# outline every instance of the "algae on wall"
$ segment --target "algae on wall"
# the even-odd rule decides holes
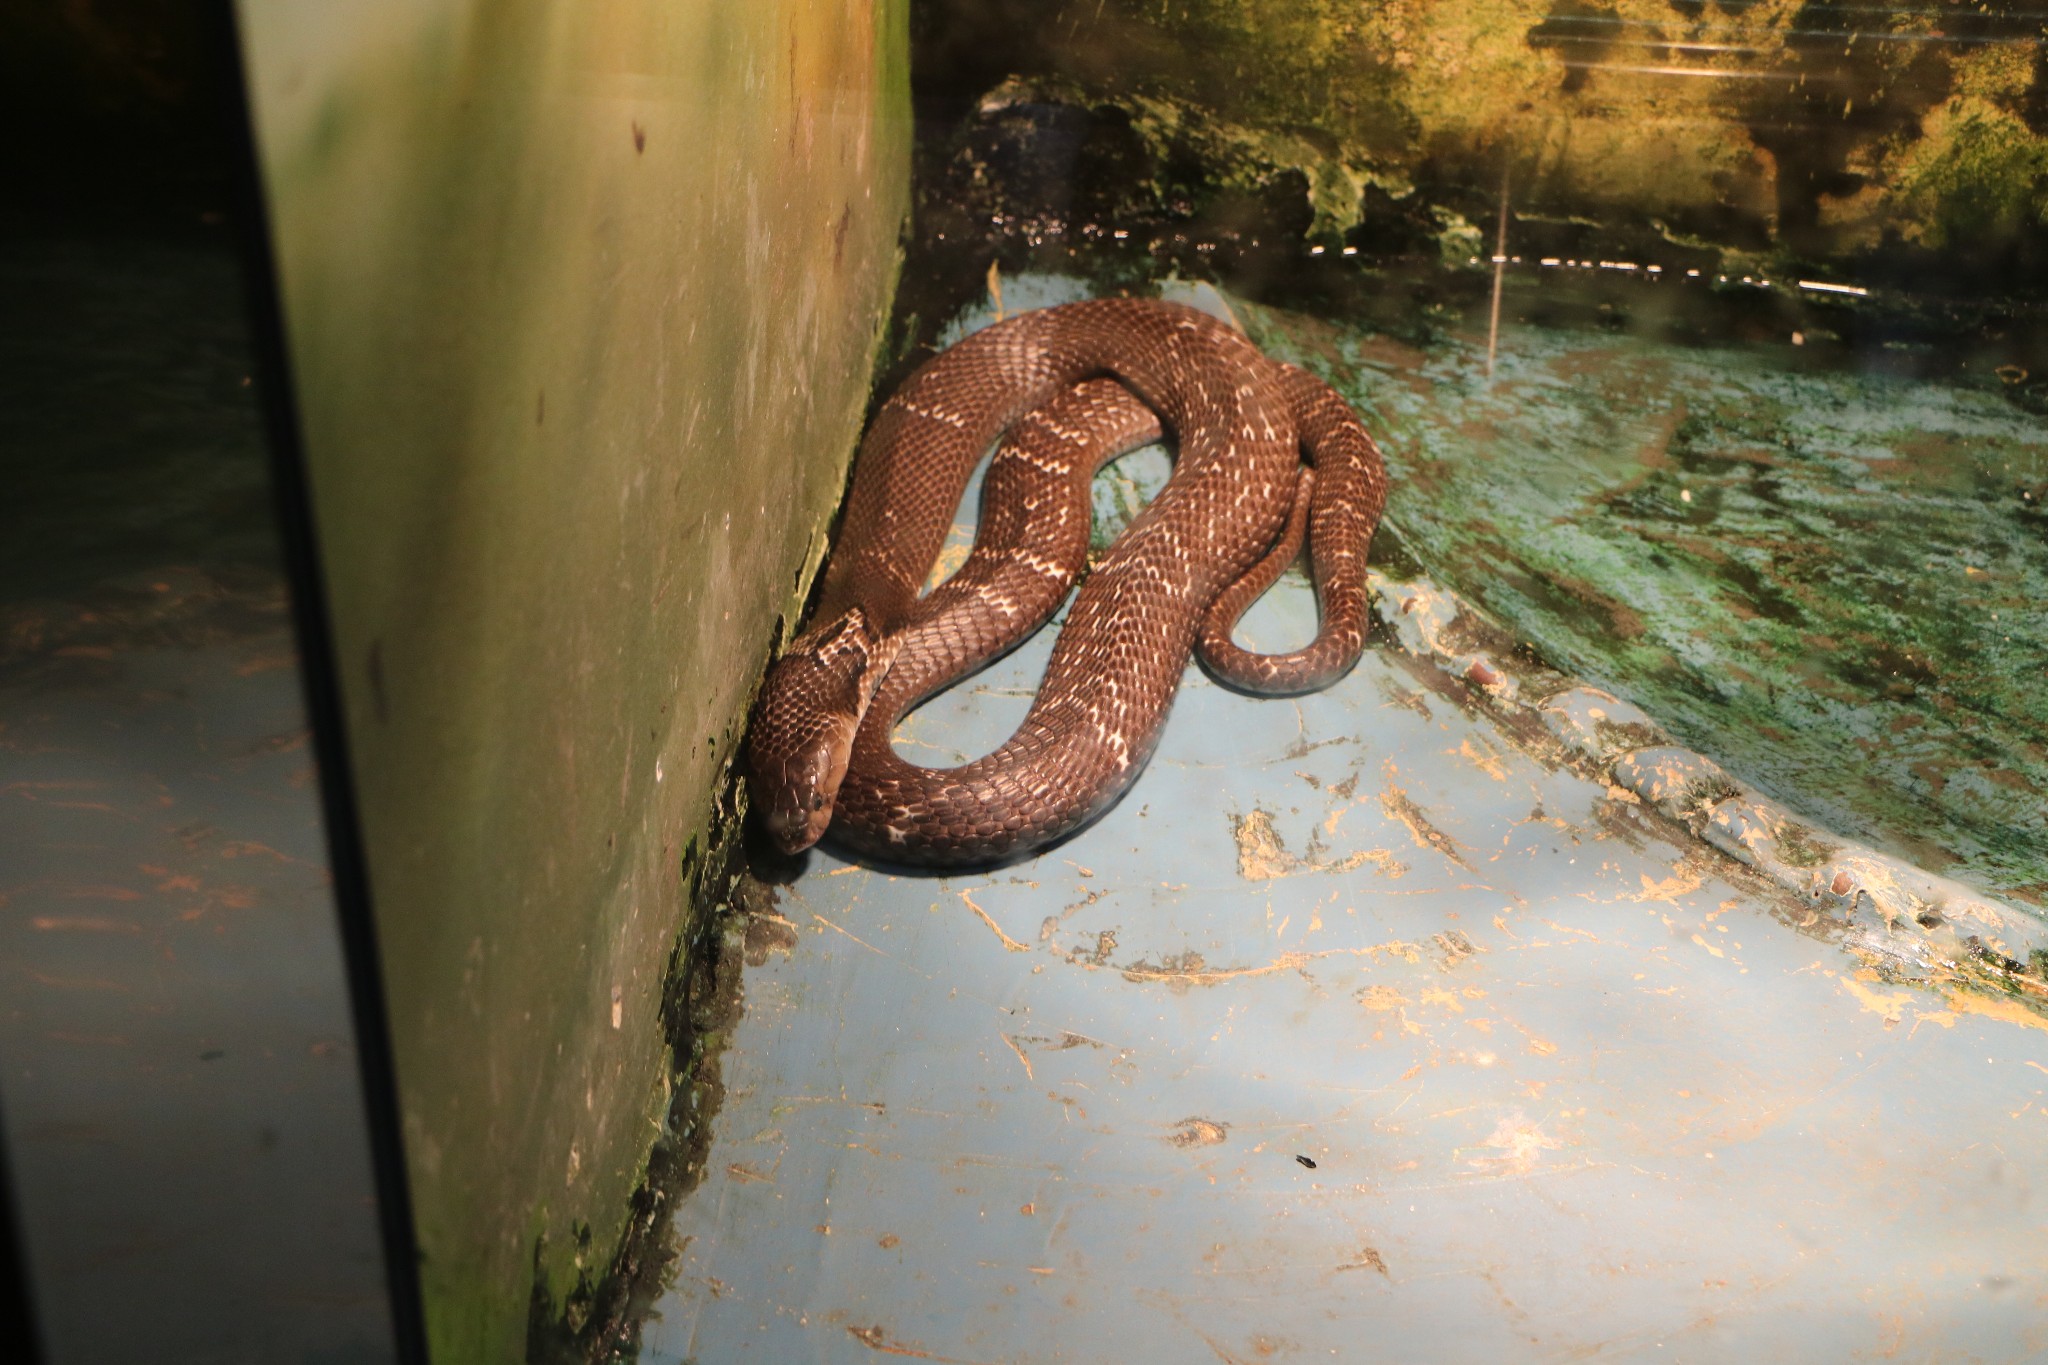
[[[1421,200],[1473,212],[1510,176],[1515,210],[1632,227],[1728,249],[1832,260],[1969,242],[1980,281],[2011,289],[2015,272],[2048,284],[2048,36],[2037,5],[2012,0],[1891,7],[1809,0],[1053,0],[929,0],[916,34],[921,90],[969,101],[1014,76],[1039,97],[1121,108],[1166,169],[1192,155],[1222,185],[1288,170],[1305,177],[1317,235],[1329,241]]]
[[[2010,400],[1999,381],[1931,380],[1788,362],[1791,346],[1681,345],[1590,330],[1504,325],[1495,369],[1482,339],[1443,334],[1414,346],[1368,328],[1238,301],[1239,316],[1267,352],[1309,366],[1337,385],[1381,437],[1393,481],[1388,514],[1403,549],[1511,628],[1550,664],[1628,697],[1691,746],[1808,819],[2038,913],[2048,905],[2048,530],[2035,489],[2048,491],[2048,425]]]
[[[665,964],[688,919],[688,871],[781,615],[794,619],[857,437],[908,200],[907,21],[902,0],[769,0],[744,6],[385,0],[373,6],[243,5],[242,14],[386,975],[432,1342],[437,1360],[508,1359],[522,1350],[530,1295],[567,1300],[581,1265],[607,1256],[667,1109],[668,1061],[659,1013]]]

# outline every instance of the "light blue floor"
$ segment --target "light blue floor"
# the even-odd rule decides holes
[[[1546,764],[1504,727],[1428,688],[1429,670],[1380,644],[1340,687],[1296,702],[1245,699],[1191,672],[1155,760],[1125,802],[1066,846],[993,876],[891,876],[819,852],[779,900],[795,946],[748,970],[707,1180],[682,1206],[677,1276],[644,1340],[650,1361],[1248,1362],[1321,1359],[1408,1361],[2034,1360],[2048,1354],[2048,1190],[2048,1037],[2034,1016],[1991,1017],[1933,989],[1884,981],[1804,909],[1603,785]],[[1020,716],[1050,647],[1050,633],[907,724],[902,751],[941,764],[993,747]],[[1306,587],[1288,579],[1247,629],[1253,644],[1284,648],[1312,625]]]

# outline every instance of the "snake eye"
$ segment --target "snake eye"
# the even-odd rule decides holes
[[[815,812],[824,808],[825,804],[825,799],[822,793],[814,792],[810,798],[809,805],[811,810]]]

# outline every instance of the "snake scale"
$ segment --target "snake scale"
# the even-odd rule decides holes
[[[1192,650],[1224,682],[1252,693],[1289,694],[1324,687],[1352,667],[1364,646],[1366,554],[1388,492],[1383,462],[1372,440],[1339,395],[1308,373],[1265,357],[1243,335],[1200,311],[1155,300],[1101,299],[1024,313],[973,334],[918,369],[880,409],[858,452],[847,508],[808,630],[793,641],[766,679],[747,742],[750,793],[776,843],[793,854],[823,836],[887,861],[952,867],[1000,862],[1057,840],[1103,812],[1134,780],[1153,750]],[[954,769],[908,764],[891,749],[893,727],[919,701],[1010,649],[1051,616],[1086,561],[1090,477],[1105,462],[1162,434],[1177,442],[1174,475],[1089,574],[1063,625],[1035,701],[1016,733],[993,753]],[[1292,655],[1252,655],[1229,638],[1240,614],[1293,560],[1306,536],[1321,616],[1317,639]],[[997,439],[975,548],[958,573],[922,593],[972,471]]]

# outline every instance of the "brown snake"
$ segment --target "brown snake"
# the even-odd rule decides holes
[[[1318,689],[1346,673],[1364,648],[1366,556],[1387,492],[1379,451],[1340,397],[1306,372],[1267,359],[1242,335],[1203,313],[1166,302],[1109,298],[1025,313],[970,336],[921,368],[883,405],[861,446],[840,538],[827,568],[813,622],[769,672],[748,740],[750,791],[778,845],[795,853],[824,835],[889,861],[946,866],[999,862],[1060,838],[1107,809],[1137,775],[1153,750],[1192,648],[1223,682],[1272,695]],[[890,747],[894,725],[920,700],[1013,647],[1056,609],[1086,558],[1090,477],[1107,459],[1158,437],[1162,423],[1179,444],[1173,477],[1090,574],[1064,623],[1035,702],[1017,732],[992,754],[954,769],[907,764]],[[1316,641],[1289,655],[1251,655],[1229,640],[1238,616],[1293,560],[1305,528],[1322,619]],[[960,572],[921,596],[972,470],[999,435],[1005,438],[987,477],[977,546]]]

